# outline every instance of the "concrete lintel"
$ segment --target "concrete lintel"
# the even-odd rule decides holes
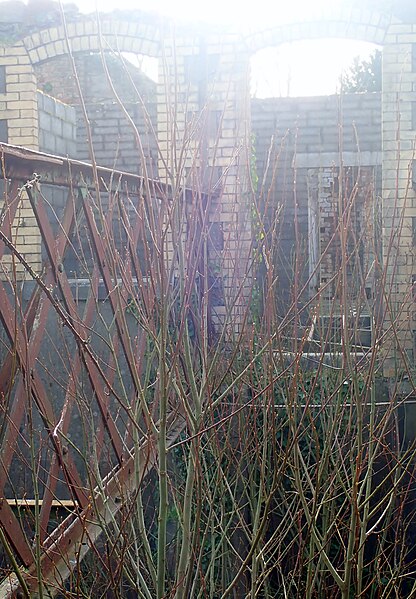
[[[378,151],[365,151],[361,152],[345,152],[341,153],[335,152],[299,153],[294,156],[292,164],[292,168],[305,168],[338,167],[342,164],[344,166],[378,166],[382,164],[382,153]]]

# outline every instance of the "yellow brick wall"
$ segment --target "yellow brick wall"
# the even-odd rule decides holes
[[[176,30],[170,37],[165,33],[163,53],[164,60],[160,62],[158,93],[158,138],[161,155],[159,162],[159,176],[168,183],[180,183],[199,189],[210,192],[214,189],[217,196],[209,200],[209,220],[212,227],[221,232],[223,242],[219,248],[208,239],[210,269],[220,277],[225,295],[225,306],[214,306],[214,320],[222,321],[232,305],[232,321],[241,323],[249,300],[250,278],[248,274],[251,252],[250,200],[247,194],[248,183],[247,178],[250,156],[249,95],[249,55],[237,37],[230,35],[179,36]]]
[[[410,367],[414,365],[414,332],[416,328],[414,293],[412,286],[415,272],[414,247],[414,229],[413,220],[416,215],[416,197],[411,185],[411,167],[414,156],[415,126],[412,117],[413,94],[416,89],[416,72],[412,63],[413,46],[416,42],[416,27],[411,24],[392,24],[388,30],[383,50],[383,82],[382,105],[383,149],[383,259],[387,277],[386,315],[384,321],[384,344],[386,360],[384,370],[385,376],[395,376],[406,372],[405,356]]]
[[[5,65],[6,93],[0,95],[0,118],[7,119],[8,127],[8,143],[26,147],[37,151],[39,142],[37,101],[36,88],[36,81],[31,61],[22,41],[12,46],[0,47],[0,66]],[[41,244],[40,235],[32,209],[27,198],[22,195],[12,227],[12,240],[18,250],[25,258],[37,274],[41,270]],[[9,253],[2,258],[0,265],[0,277],[4,279],[16,277],[20,280],[29,276],[22,264]],[[8,213],[4,214],[4,198],[0,198],[0,208],[6,219]]]
[[[34,273],[39,274],[42,266],[41,261],[41,236],[37,225],[35,216],[26,193],[24,191],[19,193],[16,197],[8,197],[0,199],[0,206],[1,222],[5,222],[7,226],[11,225],[11,240],[16,249],[30,266]],[[32,279],[31,275],[18,257],[9,250],[7,250],[0,261],[0,280],[23,280]],[[8,207],[10,203],[18,201],[18,205],[15,217],[10,224],[7,219],[10,219]]]

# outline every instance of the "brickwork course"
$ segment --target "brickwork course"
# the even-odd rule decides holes
[[[227,30],[181,24],[135,11],[102,15],[99,23],[94,15],[81,15],[72,4],[65,8],[66,28],[58,3],[33,0],[28,7],[18,2],[5,2],[0,5],[0,137],[9,143],[88,159],[85,128],[80,117],[78,85],[70,68],[69,48],[74,55],[99,161],[124,169],[149,170],[151,175],[169,183],[180,178],[189,186],[202,181],[205,187],[220,191],[209,211],[214,235],[210,258],[221,273],[224,293],[242,284],[250,258],[252,238],[248,193],[253,130],[256,135],[258,170],[265,170],[265,141],[272,133],[288,131],[287,161],[302,173],[298,180],[303,190],[300,223],[308,237],[308,198],[319,174],[326,182],[321,189],[328,188],[335,156],[340,154],[336,125],[344,117],[344,164],[352,168],[362,164],[382,196],[383,258],[392,283],[389,319],[399,314],[403,323],[398,334],[411,356],[416,325],[413,302],[408,300],[414,274],[415,197],[410,181],[416,123],[416,12],[410,2],[380,3],[369,0],[356,7],[350,3],[301,22],[277,26],[245,36]],[[342,108],[336,98],[253,102],[250,116],[249,58],[258,50],[290,41],[325,38],[330,36],[369,41],[383,46],[383,89],[380,96],[344,98]],[[124,77],[117,79],[121,51],[149,56],[159,61],[159,83],[151,82],[131,66],[124,66]],[[22,234],[22,250],[39,268],[41,247],[36,248],[29,215],[18,227],[28,226],[28,247]],[[135,124],[145,144],[138,148],[123,119]],[[295,164],[292,144],[295,129],[306,133],[298,138]],[[171,148],[182,148],[183,162],[178,173],[177,156]],[[103,88],[107,78],[114,80],[112,95]],[[215,315],[220,319],[227,308],[218,304]],[[112,58],[103,65],[102,55],[110,49]],[[319,195],[318,205],[325,205],[325,194]],[[350,116],[353,112],[355,124],[352,130]],[[390,243],[398,229],[397,243]],[[242,293],[241,306],[249,299]],[[284,243],[291,244],[289,232]],[[286,201],[286,215],[291,202]]]

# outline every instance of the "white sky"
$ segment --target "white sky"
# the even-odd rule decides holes
[[[313,40],[284,45],[257,53],[252,60],[252,91],[257,97],[331,94],[338,90],[340,73],[348,67],[355,56],[367,57],[375,47],[371,44],[349,40]],[[102,11],[110,11],[114,9],[142,9],[177,17],[181,20],[200,21],[228,25],[233,28],[249,31],[277,25],[295,20],[304,20],[310,15],[316,15],[326,8],[331,11],[338,5],[346,4],[344,0],[105,0],[73,0],[83,12]]]
[[[348,70],[355,56],[368,57],[376,46],[366,42],[358,42],[354,40],[346,40],[332,39],[330,40],[307,40],[284,45],[258,52],[252,59],[251,65],[252,87],[252,94],[257,97],[298,96],[326,95],[338,92],[342,72]]]
[[[97,8],[101,11],[110,11],[114,9],[139,9],[155,11],[168,15],[216,23],[227,23],[237,27],[255,27],[260,24],[266,26],[296,19],[300,16],[304,18],[309,14],[316,14],[316,11],[326,7],[330,10],[339,5],[345,4],[345,0],[254,0],[194,0],[78,0],[76,3],[81,10],[87,12],[93,11]],[[69,2],[74,0],[63,0]]]

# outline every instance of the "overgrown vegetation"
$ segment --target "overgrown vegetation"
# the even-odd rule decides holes
[[[404,398],[398,380],[388,388],[383,377],[382,322],[374,329],[370,347],[357,347],[360,311],[370,309],[384,316],[380,305],[390,288],[374,247],[372,269],[378,270],[371,299],[365,293],[369,273],[362,272],[353,289],[349,278],[363,266],[361,236],[352,251],[349,230],[357,189],[342,185],[343,171],[333,199],[338,205],[332,238],[321,251],[326,255],[335,246],[337,260],[330,283],[335,293],[329,312],[320,285],[310,297],[302,239],[293,247],[290,300],[283,314],[278,310],[279,280],[275,257],[279,250],[279,209],[269,209],[273,191],[253,175],[253,164],[248,164],[253,185],[240,209],[255,217],[252,247],[240,241],[237,217],[220,251],[212,245],[214,204],[222,201],[221,191],[201,193],[200,165],[191,128],[170,149],[177,156],[176,168],[167,173],[171,187],[158,186],[145,175],[139,193],[116,186],[105,188],[94,165],[93,184],[70,187],[68,206],[73,203],[77,218],[68,241],[89,281],[88,303],[78,302],[77,313],[68,297],[63,265],[54,270],[50,254],[44,272],[35,282],[45,302],[49,302],[57,335],[45,325],[45,336],[53,345],[54,361],[41,354],[31,370],[11,341],[5,353],[19,361],[29,417],[21,435],[20,461],[27,467],[37,499],[35,512],[21,515],[26,530],[34,530],[34,565],[28,578],[23,568],[5,560],[4,570],[17,571],[28,583],[19,591],[29,596],[177,598],[371,598],[410,597],[416,592],[413,506],[415,445],[403,432]],[[59,503],[62,491],[76,506],[67,517],[82,528],[74,547],[57,548],[40,525],[41,500],[49,491]],[[40,369],[45,380],[66,399],[45,416],[33,386],[33,369]],[[223,277],[225,307],[218,319],[210,302],[212,279]],[[36,211],[48,200],[37,182],[24,188]],[[82,494],[65,468],[69,454],[82,476]],[[60,458],[61,474],[50,477],[50,463]],[[11,387],[4,415],[7,420],[15,392]],[[49,570],[45,552],[63,567]],[[30,339],[28,322],[18,313],[19,324]],[[394,321],[383,339],[396,338]],[[238,279],[232,269],[237,267],[230,253],[240,258]],[[184,172],[191,191],[185,194],[182,188]],[[11,280],[17,307],[19,284]],[[15,261],[23,261],[17,250],[11,249]],[[40,420],[48,433],[37,433]],[[74,425],[83,433],[73,440]],[[336,321],[337,341],[331,341]],[[256,306],[249,300],[255,290]]]

